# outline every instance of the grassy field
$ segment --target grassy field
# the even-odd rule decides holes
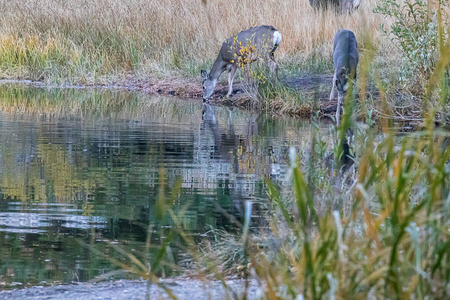
[[[276,27],[283,35],[282,43],[276,54],[284,70],[294,73],[331,72],[332,37],[339,28],[352,29],[360,40],[360,47],[363,52],[365,47],[362,37],[369,36],[380,45],[378,55],[384,63],[391,65],[398,60],[398,54],[386,38],[382,38],[378,30],[379,24],[389,22],[371,11],[377,2],[373,0],[364,1],[359,9],[349,16],[337,14],[331,10],[319,11],[312,9],[307,1],[279,0],[259,2],[251,0],[222,2],[210,1],[168,0],[163,5],[158,1],[133,0],[125,2],[117,0],[88,1],[84,0],[62,1],[14,0],[10,1],[2,0],[0,4],[2,15],[0,22],[0,76],[4,78],[26,78],[54,82],[103,83],[132,75],[139,78],[185,76],[199,77],[200,68],[208,68],[216,56],[222,42],[228,37],[251,26],[270,24]]]

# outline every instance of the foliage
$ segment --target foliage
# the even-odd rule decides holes
[[[249,42],[247,45],[242,45],[240,41],[238,41],[236,36],[232,46],[239,49],[239,54],[235,53],[235,59],[237,60],[237,64],[241,72],[241,77],[244,90],[253,100],[257,102],[261,97],[259,93],[259,85],[265,83],[267,79],[266,72],[262,67],[258,58],[259,57],[264,57],[264,53],[261,53],[260,49],[257,48],[257,46]],[[256,63],[252,64],[256,59],[257,61]]]
[[[393,0],[380,0],[373,12],[381,14],[386,18],[392,19],[392,23],[387,29],[385,24],[381,24],[380,28],[386,35],[390,37],[392,42],[399,47],[403,55],[403,69],[401,75],[401,80],[411,86],[418,85],[423,88],[423,83],[428,80],[439,58],[439,26],[438,13],[445,14],[445,11],[441,8],[448,2],[445,0],[438,0],[437,4],[437,8],[433,9],[434,1],[412,0],[401,1]]]
[[[269,109],[268,101],[280,97],[287,99],[298,98],[297,92],[289,88],[280,82],[277,77],[278,73],[278,66],[272,58],[269,58],[269,52],[272,47],[264,40],[259,47],[249,42],[247,45],[244,45],[235,38],[232,47],[239,48],[239,53],[234,55],[239,69],[242,87],[245,92],[252,100],[255,107]]]

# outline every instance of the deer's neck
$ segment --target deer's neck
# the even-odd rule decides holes
[[[220,54],[219,55],[213,65],[209,75],[211,80],[217,80],[222,73],[226,70],[226,63],[222,58]]]

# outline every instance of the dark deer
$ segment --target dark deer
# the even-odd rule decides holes
[[[330,101],[334,99],[335,88],[338,92],[338,101],[336,115],[336,122],[339,126],[340,118],[340,111],[343,99],[345,98],[349,85],[349,80],[351,80],[353,85],[356,79],[357,67],[359,58],[356,38],[353,32],[346,30],[339,30],[336,34],[334,38],[333,55],[334,69],[333,84],[330,96]]]

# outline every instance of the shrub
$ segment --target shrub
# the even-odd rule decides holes
[[[437,8],[433,8],[433,3],[421,0],[407,0],[403,1],[389,0],[381,0],[374,10],[375,13],[381,14],[386,18],[391,18],[393,21],[388,29],[383,23],[380,27],[381,31],[392,40],[395,46],[399,48],[403,55],[402,68],[400,74],[400,81],[404,83],[405,87],[413,88],[416,92],[423,91],[424,84],[430,77],[439,58],[439,29],[438,12],[445,13],[442,9],[442,6],[446,0],[438,0],[437,4]]]

